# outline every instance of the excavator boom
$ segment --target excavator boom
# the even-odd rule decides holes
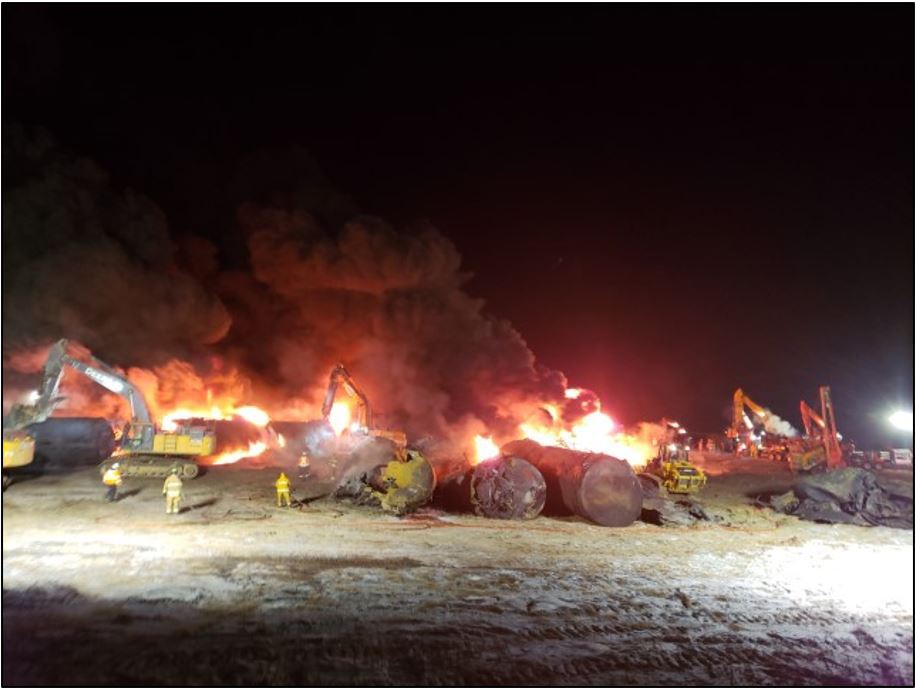
[[[733,414],[732,423],[730,431],[732,436],[736,438],[742,433],[741,428],[747,426],[748,419],[745,419],[744,407],[748,408],[759,418],[764,419],[770,414],[767,410],[754,402],[745,394],[740,387],[735,392],[733,398]],[[751,421],[748,429],[752,428]]]
[[[373,426],[371,409],[367,397],[355,383],[350,374],[343,364],[337,364],[331,372],[327,390],[322,407],[322,417],[326,420],[331,412],[338,389],[341,384],[348,395],[352,398],[356,399],[358,404],[357,421],[359,425],[367,430],[371,430]]]
[[[821,410],[819,414],[804,401],[800,401],[800,410],[803,423],[808,440],[815,440],[817,444],[822,444],[822,450],[825,455],[826,465],[829,469],[845,467],[845,462],[839,441],[835,418],[834,410],[831,399],[830,388],[826,386],[820,386],[819,391]]]
[[[44,367],[37,398],[33,406],[22,405],[17,412],[21,418],[29,418],[28,423],[44,421],[63,398],[57,395],[65,367],[69,367],[84,375],[106,389],[126,399],[130,405],[131,417],[129,427],[122,438],[117,460],[124,462],[124,473],[154,477],[165,477],[173,466],[180,466],[184,475],[191,478],[197,475],[198,468],[195,462],[187,457],[208,455],[213,452],[215,439],[211,431],[201,427],[183,429],[175,433],[158,432],[142,392],[130,380],[97,359],[90,364],[66,354],[68,342],[63,338],[52,347]]]

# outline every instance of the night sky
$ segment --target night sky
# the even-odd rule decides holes
[[[119,187],[136,188],[163,208],[173,235],[192,231],[217,243],[221,268],[245,261],[242,239],[232,235],[229,171],[239,156],[305,148],[332,184],[364,211],[400,224],[425,217],[455,242],[472,277],[466,289],[486,300],[489,313],[513,322],[542,363],[565,372],[572,384],[593,388],[611,414],[627,422],[673,415],[700,431],[721,430],[736,386],[799,427],[798,401],[817,402],[817,385],[831,384],[840,430],[864,443],[890,442],[882,419],[892,406],[912,407],[913,6],[899,5],[609,6],[121,6],[3,6],[3,119],[45,128],[60,144],[97,162]],[[263,188],[283,185],[282,169]]]

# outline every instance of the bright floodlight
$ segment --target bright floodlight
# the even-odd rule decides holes
[[[913,431],[913,412],[897,411],[890,415],[888,420],[895,428],[906,431],[911,432]]]

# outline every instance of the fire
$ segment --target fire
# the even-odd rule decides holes
[[[256,442],[250,442],[246,449],[224,452],[218,455],[211,461],[211,465],[222,465],[234,463],[244,458],[257,456],[263,453],[267,448],[267,443],[260,441]]]
[[[214,405],[209,408],[178,408],[164,415],[160,424],[161,429],[167,432],[173,432],[177,430],[178,425],[178,421],[196,418],[201,418],[219,420],[223,420],[228,417],[218,406]]]
[[[349,406],[343,402],[337,402],[333,404],[328,420],[336,435],[338,436],[350,425],[351,413]]]
[[[244,406],[234,410],[233,415],[240,417],[250,423],[259,427],[265,427],[270,421],[270,417],[266,411],[255,406]]]
[[[600,402],[596,398],[588,407],[596,409],[572,422],[562,422],[560,411],[544,404],[550,415],[533,416],[519,428],[521,437],[532,440],[544,446],[557,446],[577,451],[607,454],[626,461],[632,465],[639,466],[647,464],[656,451],[649,439],[638,435],[632,435],[622,431],[611,417],[600,410]],[[579,399],[586,390],[579,388],[567,388],[565,392],[566,399]]]
[[[230,403],[214,403],[209,408],[201,407],[184,407],[172,410],[164,415],[160,425],[161,429],[167,432],[174,432],[177,428],[180,421],[197,418],[209,420],[232,420],[239,419],[259,428],[265,428],[271,420],[269,414],[264,410],[256,406],[249,405],[236,408]],[[234,463],[244,458],[261,455],[268,447],[267,441],[249,441],[247,448],[233,448],[201,459],[211,465],[222,465]],[[282,447],[285,443],[285,437],[277,442]]]
[[[478,435],[475,438],[475,453],[472,462],[475,465],[485,460],[498,456],[500,452],[499,448],[493,440],[489,437],[485,437]]]

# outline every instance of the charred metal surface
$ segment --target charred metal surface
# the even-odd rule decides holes
[[[434,505],[445,510],[460,513],[474,513],[483,517],[501,519],[529,519],[537,517],[543,509],[547,494],[546,483],[541,473],[530,463],[519,457],[506,457],[502,456],[488,460],[450,475],[441,481],[435,492]]]
[[[607,455],[579,452],[557,447],[545,447],[531,440],[517,440],[502,447],[503,454],[521,457],[537,468],[542,474],[546,482],[547,494],[545,512],[560,515],[575,514],[604,526],[628,526],[640,517],[642,505],[642,489],[637,477],[628,463]]]
[[[510,519],[535,519],[543,509],[546,497],[546,483],[540,471],[527,461],[519,457],[511,456],[497,458],[477,464],[470,481],[470,500],[476,513],[489,518]]]

